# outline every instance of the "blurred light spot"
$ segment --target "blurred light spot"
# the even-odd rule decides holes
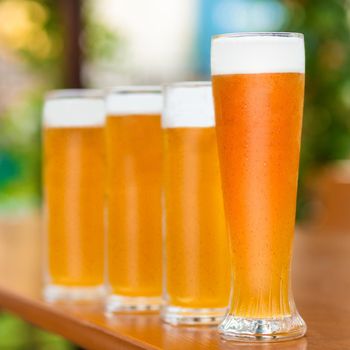
[[[50,40],[46,32],[45,32],[41,30],[36,30],[31,33],[32,39],[32,44],[29,49],[36,56],[40,58],[46,58],[50,54],[51,44]]]
[[[46,8],[42,5],[36,2],[31,1],[27,1],[26,3],[27,9],[33,22],[43,25],[47,22],[48,18],[48,13]]]
[[[6,0],[1,2],[0,3],[0,42],[10,48],[17,50],[25,50],[30,52],[39,58],[45,58],[49,55],[51,46],[50,41],[44,27],[48,17],[47,9],[37,2],[25,0]]]
[[[30,19],[26,10],[26,6],[23,5],[23,3],[16,1],[11,2],[9,1],[5,1],[0,4],[0,35],[9,42],[14,44],[16,47],[18,43],[23,42],[22,38],[32,29],[33,24]]]

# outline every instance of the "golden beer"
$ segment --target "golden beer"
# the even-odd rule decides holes
[[[213,39],[212,50],[212,64],[213,86],[216,114],[218,145],[220,160],[226,216],[230,237],[233,274],[233,287],[229,314],[220,327],[221,332],[225,338],[243,340],[272,340],[299,337],[305,333],[305,324],[297,312],[291,295],[290,274],[295,215],[304,91],[304,51],[303,36],[296,34],[253,34],[219,36]]]
[[[163,118],[164,166],[165,252],[165,298],[166,304],[162,314],[164,321],[173,324],[194,324],[217,323],[224,316],[229,299],[230,285],[230,273],[229,254],[225,223],[214,122],[214,115],[210,83],[180,83],[167,86],[165,97],[165,107]]]
[[[49,300],[68,299],[92,299],[103,295],[104,273],[104,132],[103,128],[104,118],[103,98],[94,91],[84,90],[51,93],[45,104],[43,137],[44,149],[44,188],[46,217],[47,245],[46,253],[47,257],[45,297]]]
[[[160,305],[162,289],[162,245],[161,182],[162,162],[160,114],[161,110],[162,98],[159,88],[147,87],[114,90],[107,98],[107,121],[106,125],[107,169],[108,227],[108,277],[110,292],[107,304],[107,310],[111,312],[122,310],[149,310],[158,309]]]

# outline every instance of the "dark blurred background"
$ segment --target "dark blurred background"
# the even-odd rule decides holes
[[[237,31],[297,31],[305,34],[307,59],[306,94],[298,201],[298,221],[326,230],[350,231],[350,223],[347,212],[350,204],[350,166],[347,160],[350,150],[350,2],[346,0],[131,0],[0,0],[0,217],[17,218],[39,210],[41,202],[41,164],[40,123],[43,95],[48,89],[79,87],[107,87],[120,84],[158,84],[176,80],[209,79],[210,39],[213,34]],[[6,341],[10,349],[69,349],[71,344],[35,329],[10,315],[2,314],[0,318],[0,347],[5,348],[1,342]]]

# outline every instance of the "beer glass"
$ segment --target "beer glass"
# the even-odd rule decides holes
[[[303,34],[294,33],[240,33],[215,36],[212,41],[211,63],[219,155],[226,217],[230,238],[233,279],[229,313],[219,328],[223,338],[245,341],[273,341],[299,337],[305,334],[306,326],[296,309],[291,291],[290,272],[295,220],[297,185],[303,108],[305,59]]]
[[[65,300],[93,300],[104,296],[104,128],[104,121],[105,117],[103,96],[101,92],[93,90],[62,90],[49,93],[44,106],[43,117],[44,174],[45,220],[45,281],[44,296],[48,301]]]
[[[225,223],[215,131],[214,112],[211,84],[206,82],[189,82],[169,85],[165,88],[165,104],[162,117],[164,160],[164,199],[165,271],[164,294],[165,305],[162,310],[162,317],[165,322],[176,325],[186,324],[190,325],[215,324],[222,320],[228,307],[230,287],[230,268],[229,253]]]
[[[107,313],[112,313],[118,311],[143,311],[159,309],[161,301],[162,275],[161,198],[161,173],[162,161],[161,138],[161,124],[160,117],[162,106],[162,95],[159,87],[121,87],[113,90],[107,95],[106,102],[107,113],[106,130],[107,160],[108,242],[108,268],[109,296],[107,302]]]

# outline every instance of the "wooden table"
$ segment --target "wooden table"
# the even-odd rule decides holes
[[[286,350],[350,350],[350,235],[327,235],[314,232],[299,232],[296,236],[294,272],[294,292],[299,311],[308,325],[307,337],[293,342],[286,342],[269,345],[261,344],[257,345],[229,343],[220,341],[215,328],[177,328],[162,324],[157,315],[122,315],[111,320],[104,317],[101,306],[97,305],[89,308],[54,306],[42,301],[40,297],[40,234],[40,221],[38,215],[34,216],[0,220],[0,307],[16,314],[22,318],[45,329],[61,335],[85,348],[94,350],[129,349],[206,350],[210,349],[229,350],[271,349]]]

